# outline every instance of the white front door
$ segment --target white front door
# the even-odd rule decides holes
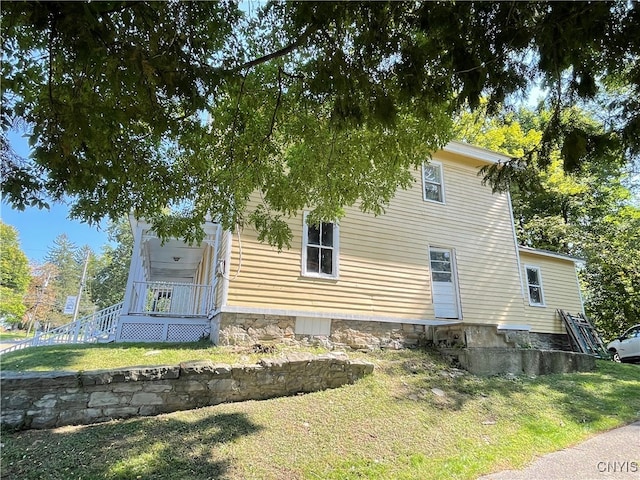
[[[435,317],[440,318],[459,318],[459,311],[456,281],[452,251],[448,249],[430,248],[430,263],[432,282],[432,289]]]

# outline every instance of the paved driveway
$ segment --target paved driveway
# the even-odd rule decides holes
[[[511,470],[480,477],[484,480],[599,480],[604,479],[627,480],[640,480],[640,420],[630,425],[603,433],[573,447],[546,455],[539,458],[523,470]]]

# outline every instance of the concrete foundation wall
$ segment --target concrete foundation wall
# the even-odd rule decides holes
[[[573,352],[507,348],[445,348],[440,350],[444,356],[460,364],[463,368],[471,373],[482,376],[499,374],[528,375],[539,375],[557,373],[566,373],[586,371],[591,371],[595,369],[595,357]]]
[[[265,399],[332,388],[351,383],[373,371],[373,365],[366,362],[349,360],[344,354],[333,353],[323,355],[299,354],[280,359],[264,359],[257,365],[216,365],[209,361],[189,362],[178,365],[131,368],[88,372],[2,372],[0,377],[1,409],[0,424],[11,429],[46,428],[77,424],[87,424],[136,416],[148,416],[230,402]]]

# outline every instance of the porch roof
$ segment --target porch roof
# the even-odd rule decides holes
[[[150,224],[144,220],[129,216],[132,230],[140,229],[141,240],[139,253],[142,257],[147,281],[157,282],[155,281],[186,283],[194,283],[198,267],[203,258],[207,245],[215,241],[218,230],[218,224],[209,221],[203,226],[206,235],[204,240],[199,244],[195,243],[190,244],[181,239],[175,238],[168,239],[163,242],[153,231]]]
[[[203,256],[206,245],[205,241],[199,245],[190,245],[178,239],[172,239],[165,241],[164,246],[160,239],[154,236],[147,236],[143,244],[143,252],[147,259],[148,272],[150,281],[165,281],[190,283],[194,281],[197,269]]]

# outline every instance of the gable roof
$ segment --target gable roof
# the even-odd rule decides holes
[[[510,156],[496,152],[460,141],[452,141],[443,147],[442,151],[461,155],[473,158],[491,164],[504,163],[512,159]]]
[[[562,260],[569,261],[574,263],[578,263],[585,262],[585,259],[568,255],[558,253],[546,250],[529,247],[520,245],[518,248],[520,252],[537,255],[555,258]]]

